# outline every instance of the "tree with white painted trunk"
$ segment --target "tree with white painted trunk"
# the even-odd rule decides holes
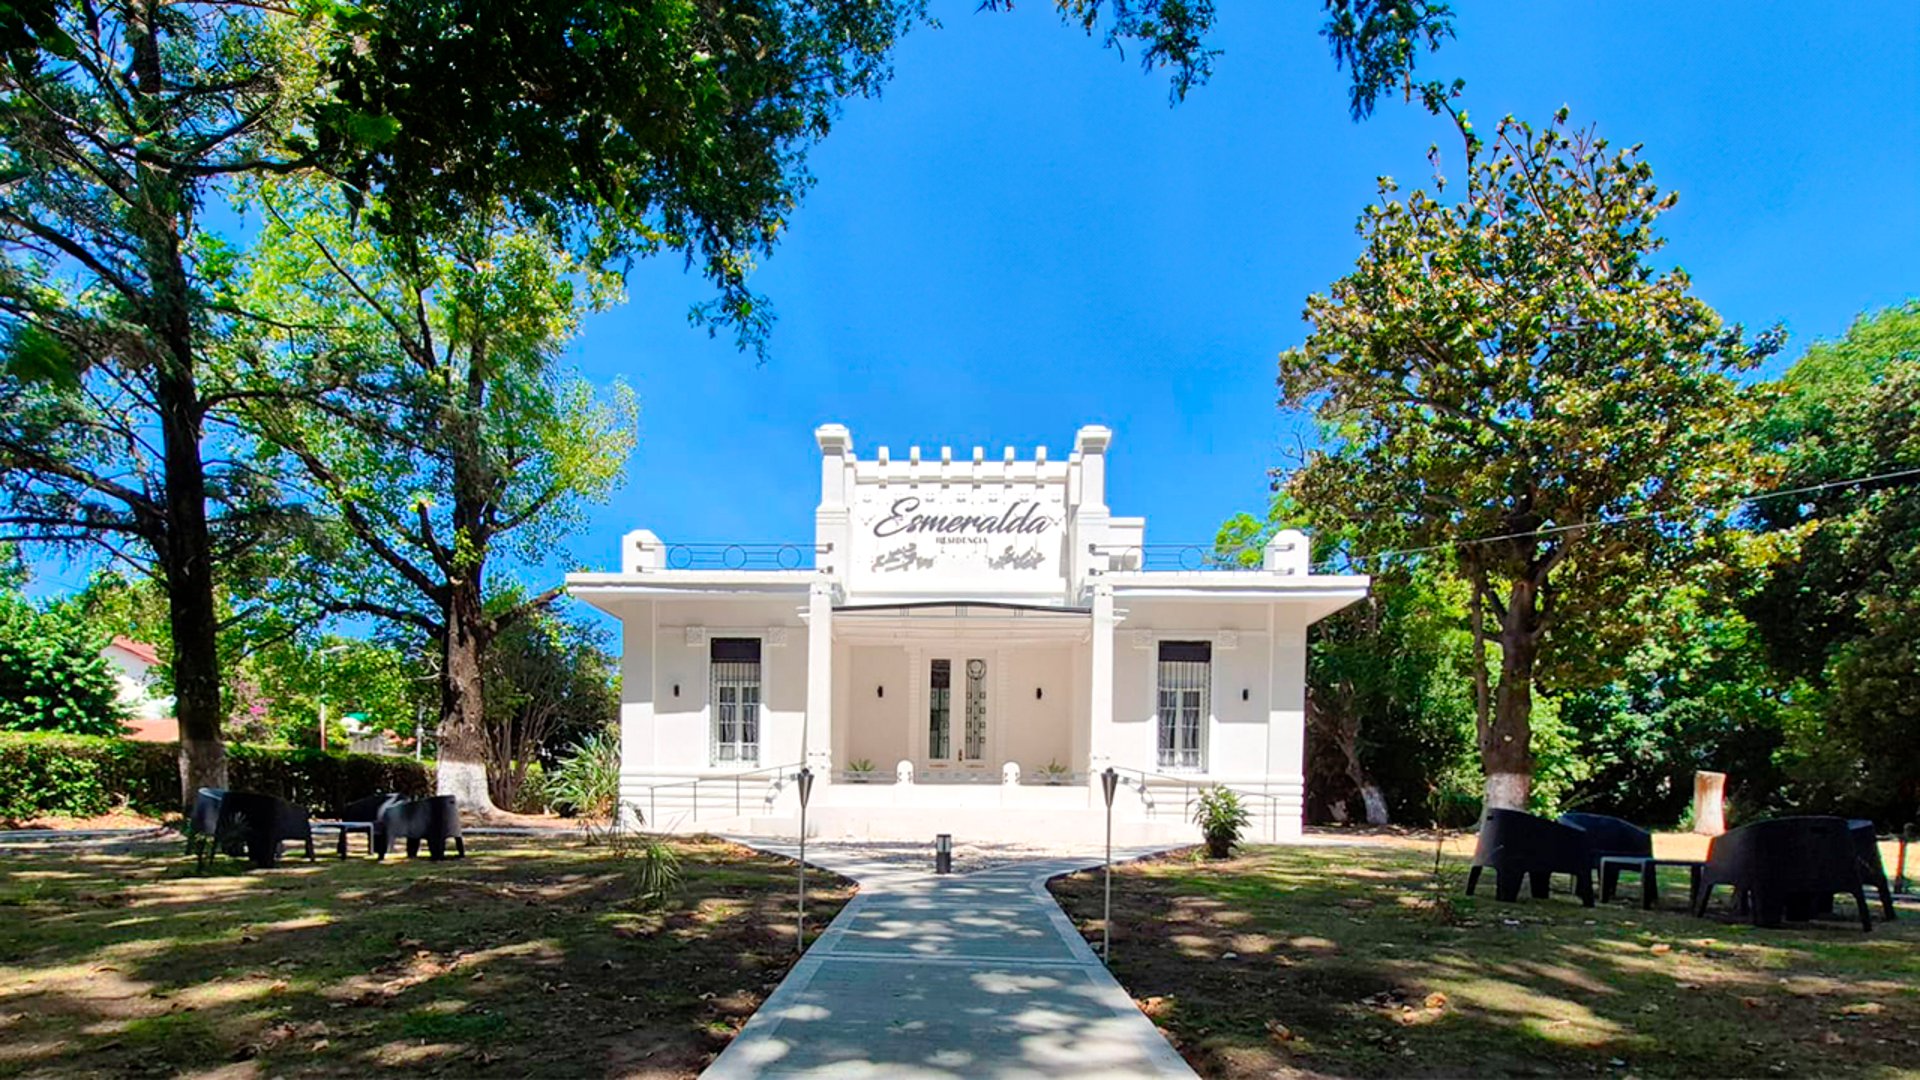
[[[1589,130],[1570,129],[1564,108],[1543,130],[1507,118],[1484,143],[1463,112],[1454,114],[1465,152],[1466,192],[1450,202],[1418,190],[1401,200],[1390,178],[1357,224],[1365,248],[1353,272],[1307,302],[1308,339],[1280,359],[1281,406],[1312,411],[1326,438],[1283,483],[1303,504],[1339,506],[1375,549],[1450,548],[1470,587],[1477,730],[1489,806],[1525,808],[1531,790],[1533,693],[1541,677],[1573,679],[1640,631],[1633,600],[1659,594],[1643,586],[1695,556],[1697,532],[1721,519],[1708,510],[1752,488],[1755,470],[1732,439],[1756,406],[1734,379],[1780,346],[1777,331],[1750,340],[1693,294],[1687,273],[1652,263],[1663,243],[1653,228],[1676,198],[1657,189],[1637,147],[1619,151]],[[1489,638],[1499,647],[1497,670],[1485,651]]]

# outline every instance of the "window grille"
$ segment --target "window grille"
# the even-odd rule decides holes
[[[716,638],[711,640],[710,662],[712,686],[711,702],[713,719],[713,762],[757,764],[759,757],[760,706],[762,698],[759,639],[747,638]]]
[[[1210,713],[1210,642],[1161,642],[1157,676],[1158,764],[1162,768],[1204,769],[1204,735],[1206,719]]]
[[[929,691],[929,759],[946,760],[950,754],[951,661],[944,659],[931,660]]]
[[[985,683],[986,663],[983,659],[969,659],[967,665],[964,761],[979,761],[985,758],[985,749],[987,696]]]

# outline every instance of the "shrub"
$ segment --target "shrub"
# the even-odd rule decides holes
[[[49,734],[0,733],[0,820],[19,820],[45,816],[94,816],[123,805],[135,811],[156,816],[180,812],[178,744],[138,742],[123,739]],[[312,748],[271,748],[229,744],[229,783],[232,789],[268,793],[304,806],[317,815],[333,815],[348,801],[376,792],[395,791],[412,798],[433,793],[432,764],[390,756],[324,753]]]
[[[594,820],[610,819],[614,814],[619,797],[620,747],[617,733],[609,730],[596,733],[583,740],[571,755],[560,762],[546,782],[548,796],[554,808]]]
[[[1250,820],[1250,815],[1236,792],[1228,788],[1216,786],[1202,792],[1197,802],[1193,820],[1201,829],[1211,858],[1226,858],[1240,839]]]
[[[120,735],[124,718],[111,663],[99,653],[105,641],[65,616],[36,610],[16,597],[0,596],[0,731],[41,731],[85,735]]]

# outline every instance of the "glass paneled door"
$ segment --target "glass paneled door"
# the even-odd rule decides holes
[[[987,764],[990,705],[990,659],[985,656],[947,655],[927,659],[926,736],[927,762],[930,767],[958,767],[970,770],[984,770]]]

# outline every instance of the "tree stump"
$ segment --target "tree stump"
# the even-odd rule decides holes
[[[1725,773],[1698,770],[1695,775],[1692,820],[1694,833],[1707,836],[1717,836],[1726,832],[1724,807],[1725,787],[1727,778]]]

